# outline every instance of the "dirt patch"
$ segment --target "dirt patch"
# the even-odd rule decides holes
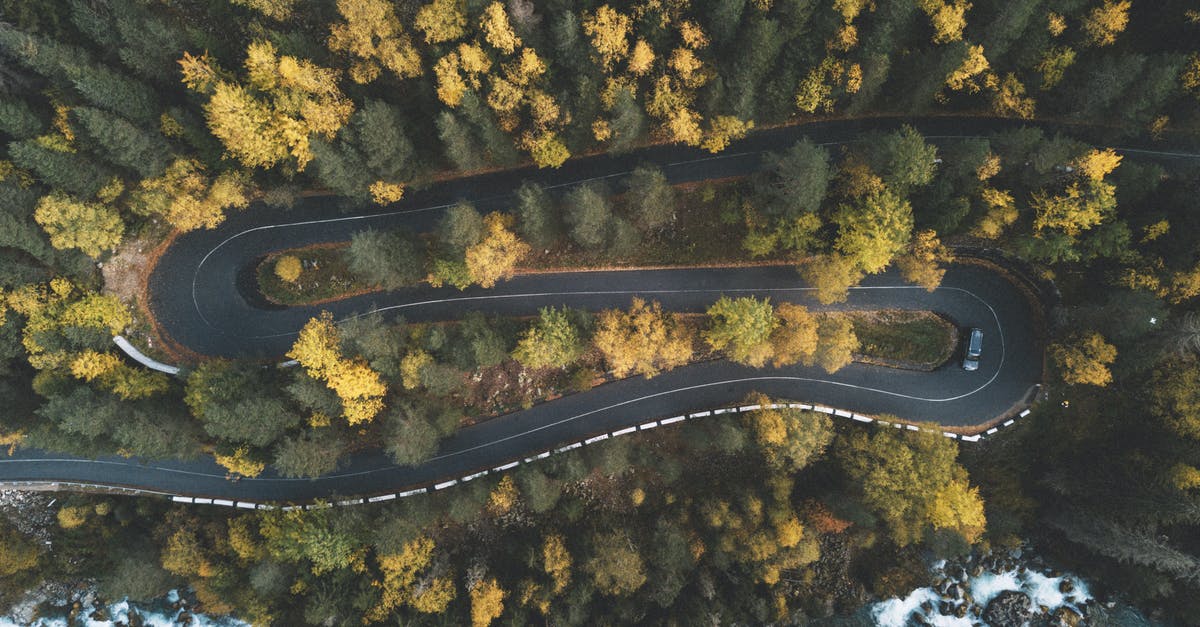
[[[129,239],[122,243],[116,254],[103,263],[102,272],[104,279],[104,293],[114,295],[126,303],[132,305],[141,297],[144,283],[153,265],[156,245],[143,236],[135,239]]]

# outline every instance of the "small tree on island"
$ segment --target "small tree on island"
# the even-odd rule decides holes
[[[277,277],[281,280],[288,283],[296,283],[302,272],[302,265],[299,259],[292,255],[283,255],[276,260],[274,271]]]

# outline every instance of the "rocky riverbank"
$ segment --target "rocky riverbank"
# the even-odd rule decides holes
[[[1071,575],[1054,570],[1037,557],[1021,550],[967,556],[963,558],[935,563],[932,570],[933,586],[915,590],[903,599],[895,598],[871,606],[871,614],[876,624],[885,627],[933,626],[940,627],[1023,627],[1027,625],[1073,627],[1094,624],[1111,614],[1110,609],[1102,606],[1091,594],[1086,583]]]

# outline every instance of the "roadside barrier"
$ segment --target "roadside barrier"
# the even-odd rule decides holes
[[[903,422],[887,421],[871,416],[818,404],[790,403],[733,406],[689,413],[647,422],[596,435],[490,468],[484,469],[456,478],[446,479],[430,485],[397,492],[306,504],[282,505],[262,502],[185,496],[149,490],[68,482],[44,481],[0,482],[0,488],[43,487],[60,486],[109,491],[134,495],[164,496],[176,503],[220,506],[252,510],[270,510],[279,509],[283,511],[308,510],[386,502],[445,490],[493,474],[502,474],[515,468],[613,438],[642,432],[691,420],[760,410],[789,408],[821,413],[858,422],[909,431],[922,431],[939,434],[950,439],[974,443],[991,437],[1031,414],[1031,409],[1025,408],[1015,416],[977,435],[965,435]]]

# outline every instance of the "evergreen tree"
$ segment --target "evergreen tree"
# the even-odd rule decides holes
[[[467,249],[477,244],[483,239],[485,231],[483,216],[470,204],[466,202],[460,202],[446,210],[438,224],[437,232],[439,244],[445,248],[450,254],[457,256],[464,255]]]
[[[0,103],[0,131],[18,140],[31,138],[41,133],[45,126],[44,122],[37,116],[27,103],[21,100],[9,99],[2,99]]]
[[[105,154],[113,163],[136,172],[143,178],[151,178],[161,175],[167,168],[171,160],[170,146],[160,134],[142,129],[125,119],[98,109],[86,107],[72,109],[72,115],[79,123],[88,136],[100,146]]]
[[[636,168],[630,178],[626,204],[632,209],[631,213],[644,229],[655,229],[663,226],[673,220],[675,211],[675,194],[662,171],[656,167],[644,165]]]
[[[576,187],[567,194],[564,203],[565,220],[571,230],[571,237],[583,247],[594,250],[602,247],[608,242],[613,228],[614,216],[610,205],[602,190],[593,185],[585,184]]]
[[[527,240],[536,247],[541,248],[549,247],[556,242],[561,235],[561,218],[551,196],[537,183],[526,181],[516,191],[517,231]]]
[[[363,279],[388,291],[415,285],[425,276],[425,265],[422,252],[415,237],[405,230],[396,230],[385,232],[370,229],[354,233],[346,254],[350,270]]]
[[[759,178],[756,186],[766,199],[764,209],[770,214],[788,217],[794,217],[806,212],[811,213],[818,211],[824,198],[833,172],[829,163],[829,154],[825,148],[814,144],[806,138],[783,153],[769,153],[765,159],[765,172]]]
[[[318,435],[317,431],[311,430],[297,436],[289,436],[281,440],[275,450],[274,466],[284,477],[318,477],[332,472],[337,469],[339,461],[345,449],[345,443],[339,439]]]
[[[109,182],[111,174],[102,167],[80,154],[54,148],[33,139],[10,143],[8,147],[10,157],[16,165],[28,170],[48,186],[71,194],[80,198],[93,198]]]

